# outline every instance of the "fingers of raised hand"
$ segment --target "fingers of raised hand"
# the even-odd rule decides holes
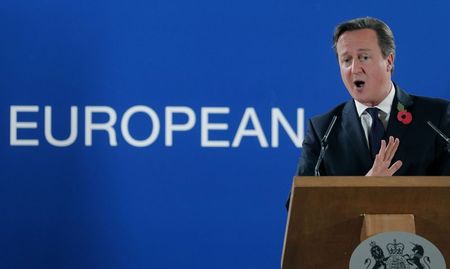
[[[397,171],[401,168],[402,164],[403,164],[402,161],[399,160],[397,161],[393,164],[391,166],[388,170],[388,172],[387,170],[389,176],[391,176]]]
[[[386,148],[386,152],[384,157],[384,161],[385,160],[390,162],[393,158],[398,148],[400,142],[398,138],[395,138],[395,139],[391,136],[390,135],[388,144]]]
[[[381,145],[379,153],[377,154],[373,165],[371,170],[369,171],[368,175],[388,176],[392,176],[395,172],[399,170],[402,165],[402,161],[398,161],[391,165],[392,160],[398,148],[400,142],[398,138],[395,138],[391,136],[387,143],[383,140],[381,141]]]
[[[386,142],[385,140],[381,140],[381,144],[380,149],[377,155],[376,154],[376,159],[378,159],[382,161],[385,159],[386,149],[387,149],[386,146]]]

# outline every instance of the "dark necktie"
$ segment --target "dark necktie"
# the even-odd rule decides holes
[[[372,125],[368,135],[369,139],[370,151],[372,157],[374,160],[376,153],[377,155],[379,151],[381,146],[381,140],[384,139],[385,134],[385,130],[383,124],[380,119],[378,115],[379,111],[379,109],[375,107],[371,108],[367,108],[366,110],[370,115],[372,119]]]

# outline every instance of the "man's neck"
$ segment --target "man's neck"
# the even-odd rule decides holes
[[[391,83],[390,88],[387,92],[389,93],[382,100],[376,104],[370,103],[362,103],[356,100],[354,100],[357,110],[359,116],[369,107],[377,107],[383,111],[387,113],[389,113],[395,94],[395,87],[393,83]]]

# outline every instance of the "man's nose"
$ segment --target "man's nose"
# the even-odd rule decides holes
[[[355,59],[352,61],[351,72],[355,74],[362,73],[363,71],[362,63],[357,59]]]

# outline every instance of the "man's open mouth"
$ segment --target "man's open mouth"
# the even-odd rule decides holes
[[[355,82],[354,80],[354,85],[358,88],[362,88],[365,84],[365,82],[361,80],[356,80]]]

